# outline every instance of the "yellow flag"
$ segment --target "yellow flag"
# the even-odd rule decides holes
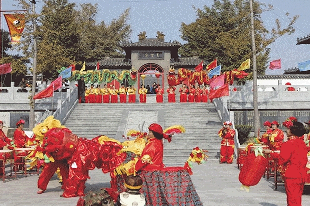
[[[83,65],[80,71],[81,72],[85,70],[85,61],[84,61]]]
[[[250,59],[248,59],[242,63],[237,70],[240,71],[245,70],[250,68]]]

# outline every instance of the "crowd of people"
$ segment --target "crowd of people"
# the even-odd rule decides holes
[[[161,85],[154,82],[151,88],[148,84],[146,87],[142,84],[138,90],[132,85],[126,88],[123,83],[117,90],[112,83],[109,87],[106,83],[102,88],[99,84],[95,87],[92,83],[89,88],[85,86],[84,78],[81,78],[78,83],[79,97],[79,102],[83,103],[136,103],[136,94],[138,93],[140,103],[146,103],[147,94],[156,94],[156,103],[164,103],[164,98],[165,92]],[[189,85],[183,84],[178,92],[180,97],[179,102],[208,102],[209,87],[202,85]],[[166,91],[168,98],[168,103],[176,103],[176,86],[170,86]]]

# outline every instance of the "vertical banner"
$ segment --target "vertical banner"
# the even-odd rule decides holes
[[[11,42],[14,43],[18,43],[20,40],[22,33],[24,29],[25,23],[25,18],[24,14],[4,14],[9,30],[11,38]]]

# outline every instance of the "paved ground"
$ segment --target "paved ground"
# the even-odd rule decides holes
[[[278,191],[274,191],[273,186],[272,179],[269,181],[262,179],[258,185],[251,187],[249,192],[247,192],[240,190],[241,183],[238,180],[239,171],[236,164],[226,165],[228,164],[219,164],[217,160],[208,160],[204,165],[194,165],[192,179],[198,193],[202,201],[205,206],[245,206],[249,205],[254,206],[286,206],[286,196],[284,186],[279,186]],[[55,176],[51,180],[45,193],[40,195],[36,194],[38,175],[32,175],[26,177],[20,176],[16,179],[8,179],[4,182],[0,181],[0,206],[75,206],[79,198],[63,198],[59,196],[62,194],[61,186]],[[103,174],[98,168],[90,172],[90,178],[86,183],[86,192],[90,190],[95,190],[109,186],[110,177],[106,174]],[[310,193],[307,188],[303,197],[303,206],[310,205]]]

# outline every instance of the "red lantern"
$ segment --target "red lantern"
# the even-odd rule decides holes
[[[243,185],[248,187],[257,185],[261,178],[265,172],[268,162],[268,161],[264,156],[260,155],[255,156],[255,154],[254,153],[250,153],[245,159],[244,165],[243,166],[240,171],[239,176],[239,180]]]
[[[162,75],[160,73],[155,73],[156,78],[158,78]]]

